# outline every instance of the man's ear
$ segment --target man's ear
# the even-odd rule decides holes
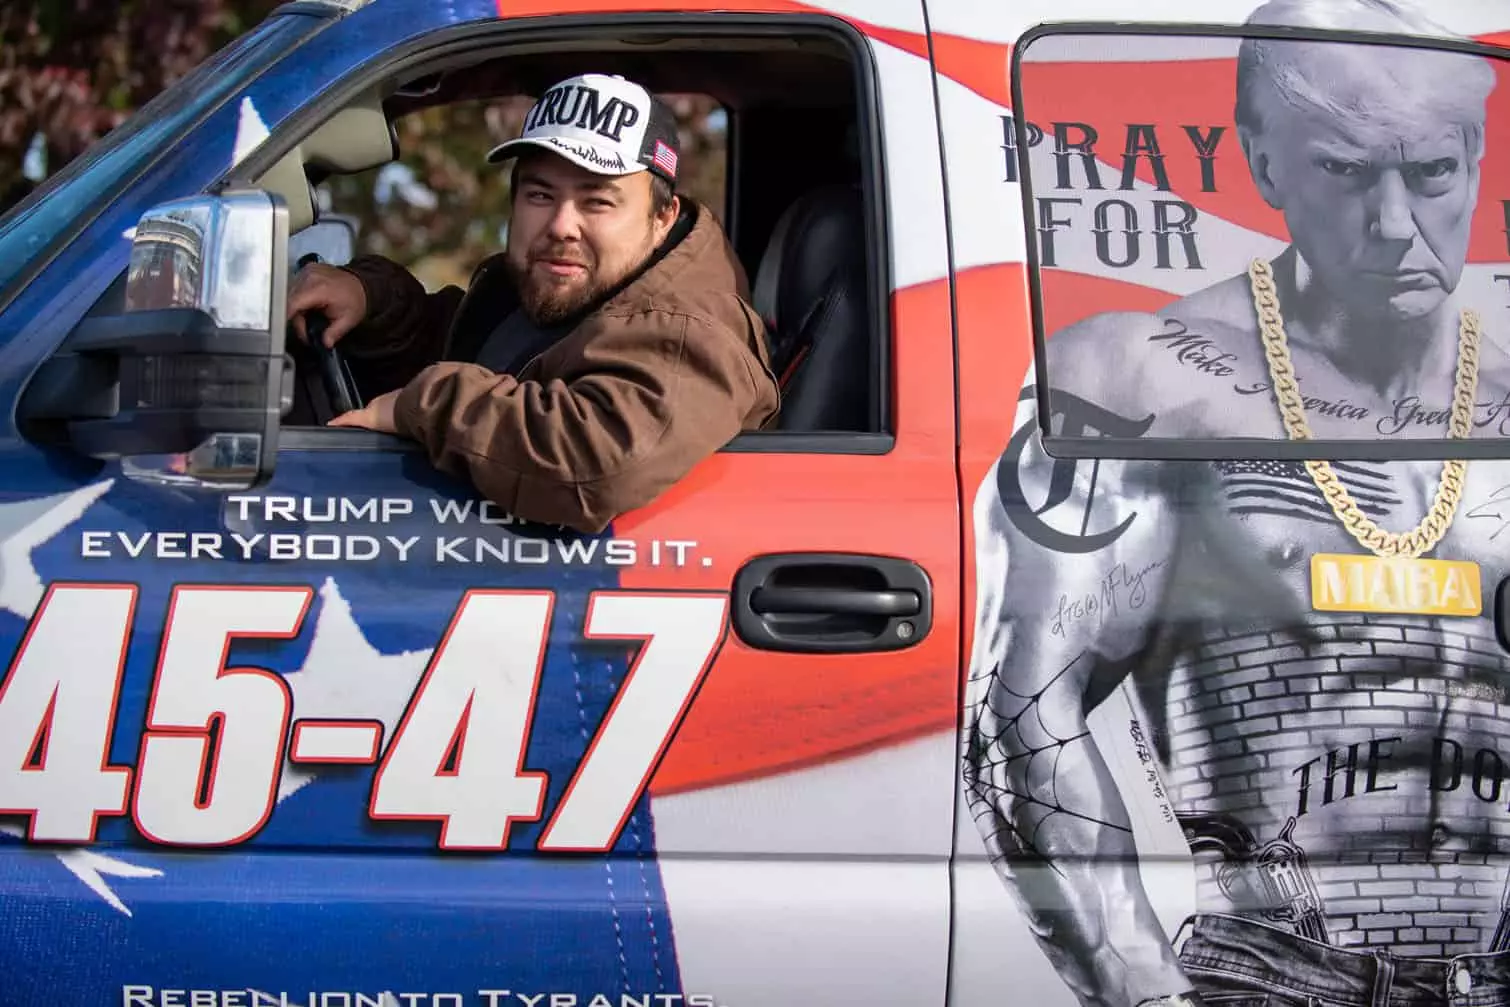
[[[667,236],[679,217],[681,206],[679,196],[673,194],[671,199],[667,205],[660,213],[656,215],[654,227],[655,244],[659,245]]]
[[[1258,190],[1268,205],[1277,210],[1281,208],[1276,187],[1270,173],[1270,159],[1258,137],[1247,127],[1239,126],[1237,130],[1240,145],[1249,168],[1250,174]]]

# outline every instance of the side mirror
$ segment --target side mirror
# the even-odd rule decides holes
[[[135,229],[121,312],[85,318],[38,375],[22,403],[21,420],[31,423],[57,421],[58,438],[67,449],[98,459],[119,459],[125,476],[179,487],[220,490],[256,488],[272,477],[285,392],[293,387],[284,352],[287,281],[288,216],[280,198],[260,190],[233,190],[214,195],[200,195],[159,205],[143,215]]]
[[[288,262],[291,271],[297,271],[297,263],[310,253],[318,255],[320,262],[336,266],[348,264],[356,255],[358,232],[358,221],[350,216],[328,214],[322,216],[316,223],[292,236],[289,241]]]

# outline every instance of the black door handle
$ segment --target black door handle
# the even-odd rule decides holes
[[[931,628],[932,605],[931,582],[925,570],[908,559],[858,554],[795,553],[759,556],[740,569],[734,578],[733,619],[736,635],[748,645],[765,650],[814,653],[848,653],[902,649],[917,644]]]
[[[901,616],[918,614],[922,602],[915,591],[887,590],[864,590],[843,588],[760,587],[753,590],[750,597],[750,607],[758,614],[844,614]]]

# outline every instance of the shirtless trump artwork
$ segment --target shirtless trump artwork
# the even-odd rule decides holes
[[[1493,591],[1509,572],[1509,462],[1494,460],[1301,463],[1270,458],[1205,461],[1053,459],[1030,437],[1034,400],[1025,396],[1012,444],[987,475],[975,500],[977,603],[963,762],[967,797],[990,858],[1055,970],[1081,1004],[1510,1005],[1510,912],[1502,908],[1510,869],[1510,656],[1494,637]],[[1496,340],[1510,324],[1502,305],[1467,282],[1471,225],[1480,203],[1493,63],[1461,52],[1247,38],[1238,50],[1233,131],[1251,187],[1282,217],[1287,241],[1154,312],[1102,312],[1047,334],[1047,369],[1053,412],[1078,410],[1082,424],[1130,437],[1265,439],[1504,438],[1510,364]],[[1155,910],[1135,840],[1129,801],[1087,723],[1087,714],[1118,689],[1135,696],[1145,719],[1149,751],[1194,863],[1197,905],[1171,942]],[[1273,0],[1250,15],[1253,23],[1447,36],[1424,12],[1390,0]],[[1081,529],[1072,550],[1043,528],[1046,507],[1090,515],[1094,496],[1096,535]],[[1200,367],[1171,344],[1171,334],[1201,345]]]

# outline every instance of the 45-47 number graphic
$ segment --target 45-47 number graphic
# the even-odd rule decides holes
[[[271,816],[285,756],[300,762],[377,762],[367,812],[375,820],[438,820],[442,850],[505,850],[513,823],[539,820],[544,810],[547,775],[523,769],[556,598],[546,590],[471,590],[463,597],[379,761],[383,725],[376,721],[294,720],[292,693],[282,676],[263,669],[225,666],[232,637],[292,638],[300,632],[315,592],[309,587],[178,586],[171,597],[136,766],[111,765],[109,754],[138,593],[130,584],[56,584],[48,590],[0,686],[0,813],[27,817],[31,842],[92,843],[100,817],[130,814],[142,835],[162,845],[208,847],[234,845],[254,837]],[[611,848],[711,664],[725,635],[728,600],[724,594],[600,591],[589,598],[584,637],[642,641],[637,656],[537,843],[541,851],[603,852]]]

